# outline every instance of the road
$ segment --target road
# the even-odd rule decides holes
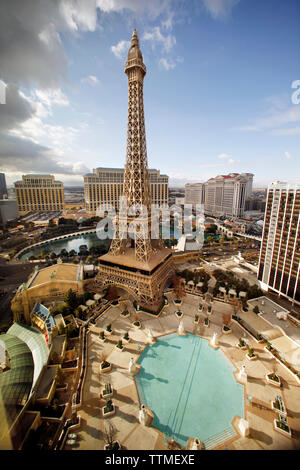
[[[0,257],[0,327],[4,325],[9,325],[12,321],[12,314],[10,306],[11,302],[16,290],[20,284],[26,282],[29,276],[33,272],[35,264],[29,263],[21,263],[9,262]]]

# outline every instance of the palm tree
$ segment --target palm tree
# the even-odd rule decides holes
[[[111,421],[108,421],[107,425],[105,425],[104,432],[104,440],[109,450],[112,450],[115,440],[116,435],[118,432],[118,431]]]

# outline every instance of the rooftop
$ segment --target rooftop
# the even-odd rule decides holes
[[[47,399],[48,397],[58,370],[58,365],[53,365],[55,366],[48,366],[42,377],[42,378],[38,386],[37,391],[36,398],[39,399]]]
[[[153,269],[168,256],[172,252],[166,248],[161,249],[156,252],[154,252],[150,259],[147,263],[142,261],[136,260],[135,257],[135,250],[132,248],[128,248],[124,254],[118,255],[112,255],[108,253],[100,257],[100,260],[112,263],[115,265],[119,265],[127,267],[127,266],[138,269],[143,270],[151,271]]]
[[[10,328],[6,334],[0,335],[0,341],[1,345],[7,352],[10,362],[10,368],[0,374],[0,393],[5,409],[1,409],[6,416],[1,416],[1,421],[7,420],[9,427],[29,398],[32,390],[44,366],[47,362],[49,352],[43,335],[30,327],[14,323]]]
[[[55,280],[64,281],[62,280],[69,281],[82,281],[81,267],[80,265],[65,263],[59,263],[54,265],[47,267],[38,271],[31,281],[27,287],[30,288],[35,287],[41,284]]]
[[[53,348],[53,349],[58,356],[62,356],[62,355],[64,348],[64,344],[66,340],[66,335],[60,335],[54,337],[52,342]]]

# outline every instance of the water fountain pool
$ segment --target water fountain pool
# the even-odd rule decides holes
[[[135,376],[136,385],[141,403],[149,406],[154,414],[153,426],[185,447],[189,437],[198,438],[207,446],[217,439],[222,441],[223,437],[229,438],[235,434],[231,422],[236,415],[244,417],[244,397],[243,386],[235,381],[232,365],[222,352],[209,346],[207,341],[199,337],[189,334],[182,336],[174,334],[159,337],[155,345],[145,347],[138,361],[141,367],[139,375]]]

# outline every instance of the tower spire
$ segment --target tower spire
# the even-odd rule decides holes
[[[135,215],[131,217],[126,215],[127,223],[122,217],[120,213],[117,222],[117,232],[120,232],[112,242],[110,250],[112,253],[117,254],[124,251],[130,242],[130,247],[135,249],[135,258],[139,261],[148,262],[153,251],[151,240],[151,196],[147,157],[143,96],[143,81],[146,74],[146,68],[143,62],[143,58],[139,46],[137,31],[134,29],[131,42],[131,46],[128,52],[128,58],[125,64],[125,72],[128,78],[128,110],[126,163],[125,165],[123,195],[126,199],[128,209],[133,206]],[[139,210],[138,229],[135,234],[135,239],[133,243],[127,240],[123,236],[127,228],[127,224],[132,223],[137,214]]]
[[[146,72],[136,30],[133,30],[131,43],[124,69],[128,79],[128,109],[127,132],[126,159],[124,175],[123,196],[127,204],[125,208],[121,206],[116,219],[116,234],[110,245],[109,252],[99,258],[99,271],[95,281],[96,287],[104,288],[112,284],[126,290],[130,296],[135,298],[138,304],[156,312],[161,307],[163,290],[169,278],[174,272],[174,266],[172,258],[172,252],[167,248],[163,247],[158,233],[151,239],[151,196],[147,157],[143,95],[143,82]]]
[[[134,45],[139,46],[139,41],[137,31],[135,27],[132,34],[131,45],[132,46]]]

